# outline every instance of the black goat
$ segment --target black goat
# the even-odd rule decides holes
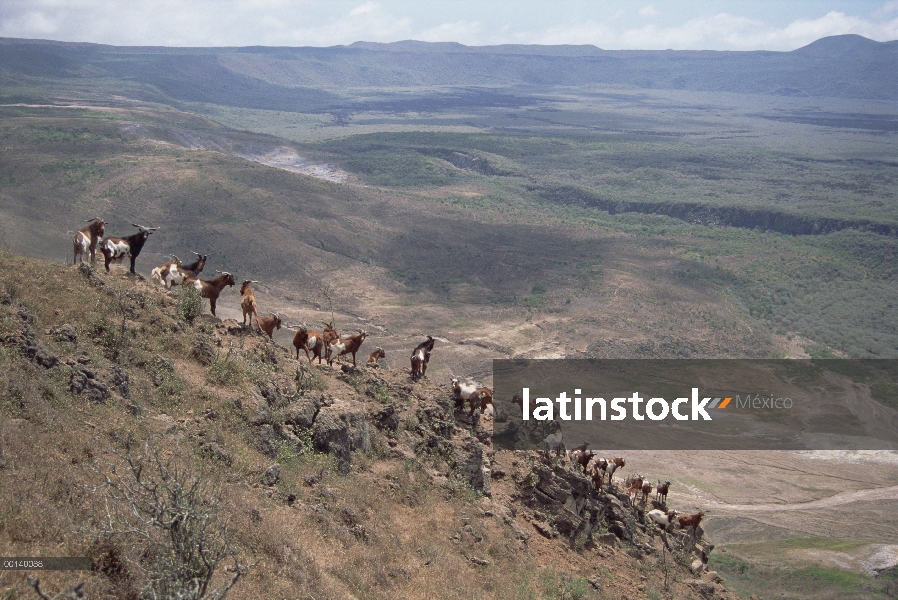
[[[108,273],[110,270],[109,266],[111,261],[121,262],[125,256],[130,256],[130,273],[136,275],[135,266],[135,260],[140,253],[149,235],[158,229],[158,227],[147,227],[133,223],[130,224],[139,229],[138,233],[124,238],[108,237],[101,242],[99,247],[105,258],[105,268]]]

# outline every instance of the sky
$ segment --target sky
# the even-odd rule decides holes
[[[357,41],[390,42],[410,39],[437,42],[458,42],[466,45],[525,44],[589,44],[605,49],[792,50],[829,35],[857,34],[879,41],[898,40],[898,0],[653,0],[649,1],[599,0],[195,0],[0,0],[0,37],[43,39],[137,46],[329,46],[350,44]]]

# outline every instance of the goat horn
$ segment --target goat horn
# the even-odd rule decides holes
[[[199,257],[203,256],[201,254],[191,250],[188,250],[193,253]]]
[[[182,262],[180,258],[173,254],[170,254],[171,257],[176,260],[179,264]]]
[[[130,224],[135,227],[142,228],[140,229],[144,229],[146,228],[141,225],[139,225],[135,223],[131,222]]]
[[[99,217],[94,217],[92,218],[87,220],[84,222],[89,222],[87,223],[94,221],[99,220]]]

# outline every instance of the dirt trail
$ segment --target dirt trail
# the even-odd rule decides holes
[[[861,501],[892,500],[898,500],[898,486],[868,489],[843,492],[829,497],[804,503],[772,504],[731,504],[710,500],[704,500],[705,504],[716,511],[725,512],[762,512],[808,510],[828,508]]]

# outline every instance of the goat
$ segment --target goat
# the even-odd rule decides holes
[[[151,272],[151,278],[154,282],[167,287],[166,276],[171,268],[175,266],[180,266],[182,263],[181,259],[175,255],[171,254],[172,259],[154,268]]]
[[[257,281],[251,280],[245,280],[242,284],[240,289],[241,301],[241,307],[243,314],[243,327],[245,328],[247,324],[247,317],[249,317],[249,321],[250,329],[252,326],[252,318],[255,314],[258,322],[257,306],[251,285],[251,283],[258,283]]]
[[[427,340],[417,345],[413,351],[411,357],[411,379],[416,382],[425,374],[429,359],[435,343],[432,337],[428,335]]]
[[[353,366],[356,366],[356,354],[367,335],[366,331],[360,329],[359,333],[344,338],[340,338],[336,341],[331,343],[328,347],[329,358],[327,358],[328,364],[332,365],[333,361],[340,356],[351,353],[353,358]],[[335,357],[333,352],[337,352]]]
[[[411,379],[416,382],[425,375],[430,356],[430,352],[423,348],[416,348],[413,352],[411,358]]]
[[[642,502],[644,505],[647,500],[647,496],[651,494],[653,485],[648,480],[644,480],[641,488],[642,498]]]
[[[593,466],[591,473],[592,480],[597,490],[601,490],[602,485],[604,477],[604,470],[601,466],[598,460]]]
[[[573,462],[579,465],[582,469],[584,475],[586,475],[589,463],[597,453],[584,448],[579,447],[571,451],[570,455]],[[589,445],[586,441],[582,446]]]
[[[185,265],[179,263],[174,266],[170,266],[166,271],[161,274],[164,285],[169,289],[176,285],[183,285],[191,279],[197,279],[202,271],[208,259],[208,255],[204,255],[191,251],[199,257],[195,262]]]
[[[495,406],[493,403],[493,392],[490,388],[480,387],[476,390],[480,400],[480,412],[482,415],[488,406],[493,406],[493,413],[495,417]]]
[[[609,464],[607,460],[603,458],[596,458],[593,468],[593,479],[595,483],[598,476],[598,480],[596,484],[597,489],[601,489],[601,486],[604,480],[604,477],[608,469]]]
[[[693,527],[693,536],[694,536],[704,515],[700,510],[699,512],[677,516],[678,524],[681,529],[685,529],[688,527]]]
[[[296,359],[299,360],[299,350],[303,348],[311,365],[313,357],[318,358],[320,364],[324,355],[323,346],[323,337],[322,333],[314,330],[308,330],[305,325],[288,325],[289,328],[297,330],[292,343],[296,349]]]
[[[202,255],[193,251],[189,251],[197,256],[197,260],[192,263],[185,265],[181,265],[181,268],[186,271],[189,271],[193,273],[193,277],[198,277],[202,271],[207,261],[209,255]]]
[[[147,227],[133,223],[131,225],[138,228],[140,232],[124,238],[109,237],[104,240],[98,245],[105,258],[105,270],[109,272],[109,265],[111,261],[121,262],[125,256],[130,256],[130,273],[136,276],[135,266],[135,262],[150,234],[159,229],[158,227]]]
[[[367,366],[373,368],[379,368],[379,360],[385,358],[385,352],[381,347],[377,347],[374,352],[371,353],[367,361]]]
[[[89,258],[90,262],[94,262],[98,242],[104,236],[106,222],[98,217],[94,217],[85,221],[89,224],[75,233],[73,240],[73,265],[77,262],[83,262],[83,255],[89,253]]]
[[[420,350],[418,349],[423,349],[428,352],[432,352],[434,347],[435,341],[432,336],[428,335],[427,340],[421,343],[416,346],[415,351]]]
[[[331,362],[331,350],[330,346],[336,342],[339,342],[340,336],[337,330],[328,323],[324,325],[322,332],[322,336],[325,353],[325,359]]]
[[[601,458],[596,460],[600,467],[603,475],[607,474],[608,478],[608,483],[610,486],[613,482],[613,476],[616,471],[623,463],[623,459],[615,458],[607,459]]]
[[[557,431],[547,436],[544,440],[547,449],[547,453],[550,457],[554,451],[556,457],[565,455],[565,448],[563,442],[563,433],[560,425],[556,421]]]
[[[633,503],[642,489],[643,477],[637,474],[635,477],[627,478],[625,481],[625,486],[628,496],[633,495]]]
[[[618,469],[622,469],[625,465],[625,459],[618,457],[614,457],[609,459],[609,463],[610,462],[615,464],[615,471]]]
[[[656,489],[656,495],[655,499],[659,501],[662,505],[666,505],[666,500],[669,488],[671,482],[667,481],[662,484],[659,479]]]
[[[211,314],[215,316],[216,303],[219,296],[226,286],[234,286],[236,283],[232,274],[228,272],[215,271],[221,274],[213,279],[206,280],[192,279],[185,281],[184,286],[188,283],[192,283],[197,291],[201,291],[201,298],[209,298]]]
[[[673,510],[669,510],[665,512],[658,509],[654,509],[649,511],[646,516],[653,522],[661,527],[664,531],[673,524],[677,513]]]
[[[481,404],[481,399],[475,384],[471,383],[462,384],[456,377],[451,378],[451,384],[455,401],[455,409],[463,409],[465,402],[468,402],[470,406],[469,418],[473,417],[474,412],[477,406]]]
[[[273,332],[275,329],[280,330],[282,323],[281,319],[277,313],[270,313],[273,315],[269,317],[256,317],[257,323],[261,330],[267,334],[268,334],[269,338],[273,340]]]

